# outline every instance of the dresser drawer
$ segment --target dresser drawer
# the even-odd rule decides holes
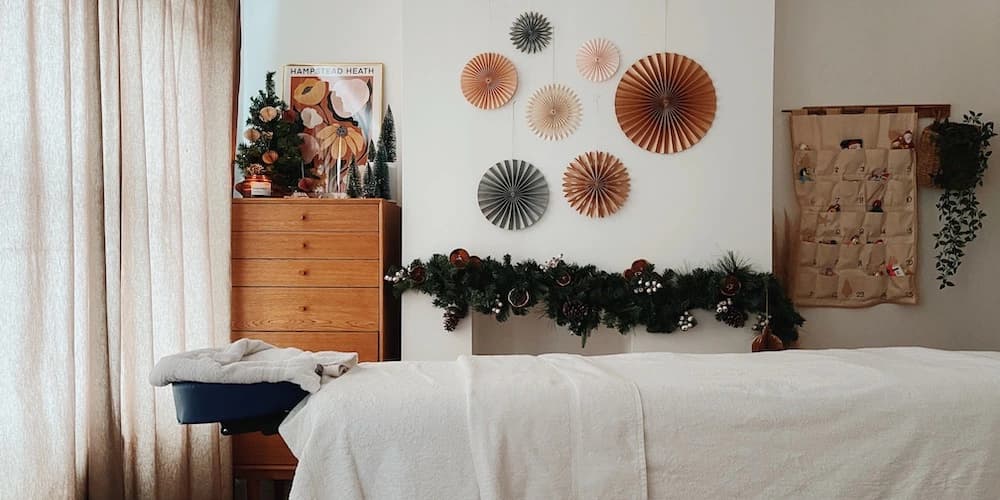
[[[375,203],[358,204],[350,202],[302,200],[291,202],[243,203],[234,203],[232,213],[232,226],[243,231],[364,231],[377,232],[379,228],[379,205]]]
[[[265,287],[232,287],[232,331],[351,331],[374,332],[379,331],[379,288],[287,288]]]
[[[358,353],[359,362],[371,362],[378,361],[379,347],[379,333],[337,332],[322,332],[302,333],[233,331],[232,335],[233,341],[243,338],[251,338],[263,341],[278,347],[293,347],[311,352],[327,351],[354,352]]]
[[[379,238],[377,233],[306,233],[290,232],[286,233],[276,232],[233,232],[232,237],[232,255],[233,259],[252,258],[300,259],[379,259]]]
[[[382,277],[378,260],[326,260],[304,259],[293,260],[277,259],[233,259],[232,264],[232,286],[275,286],[298,287],[381,287]]]

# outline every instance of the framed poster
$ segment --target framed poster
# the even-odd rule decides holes
[[[307,167],[322,178],[332,174],[337,178],[336,190],[342,191],[346,182],[346,171],[353,157],[360,166],[368,162],[368,143],[377,141],[382,120],[383,104],[383,65],[379,63],[333,63],[329,64],[290,64],[285,66],[283,96],[290,109],[294,110],[303,121],[306,144],[304,158]]]

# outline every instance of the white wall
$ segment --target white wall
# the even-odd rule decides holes
[[[774,135],[775,211],[780,215],[785,208],[795,206],[791,183],[788,121],[778,110],[808,105],[904,103],[951,103],[953,120],[971,108],[984,113],[985,118],[1000,122],[1000,65],[996,50],[1000,45],[1000,3],[996,0],[967,0],[955,3],[932,0],[836,0],[778,0],[776,5]],[[996,260],[1000,254],[1000,174],[990,171],[978,195],[987,216],[979,239],[970,245],[954,289],[939,291],[935,282],[933,236],[938,227],[935,204],[939,191],[921,188],[919,195],[919,272],[921,304],[914,306],[883,305],[859,310],[820,308],[802,309],[807,321],[801,342],[803,348],[911,345],[964,349],[1000,349],[1000,337],[993,314],[1000,303],[996,291],[1000,270]]]
[[[771,267],[771,128],[767,126],[772,112],[773,0],[713,0],[635,0],[615,2],[592,0],[432,0],[426,1],[380,0],[354,3],[318,0],[243,0],[241,113],[245,113],[249,98],[263,83],[263,72],[294,62],[341,62],[380,61],[385,63],[386,97],[397,117],[405,199],[403,233],[404,261],[461,246],[477,254],[542,259],[561,253],[578,262],[591,262],[610,270],[624,269],[637,257],[647,258],[661,266],[681,268],[712,264],[729,249],[736,249],[762,270]],[[630,143],[617,126],[613,106],[614,89],[623,69],[642,56],[667,49],[696,59],[714,79],[718,95],[718,117],[708,135],[694,149],[674,155],[652,154]],[[579,351],[579,340],[545,319],[519,318],[503,326],[484,316],[465,321],[452,335],[441,331],[441,311],[432,307],[428,298],[410,293],[403,303],[403,355],[405,359],[451,359],[462,353]],[[475,192],[481,175],[491,164],[512,156],[534,163],[547,176],[551,200],[544,218],[528,231],[510,232],[493,227],[480,215]],[[561,196],[561,174],[572,157],[594,148],[609,151],[623,160],[633,181],[629,199],[620,212],[605,220],[591,220],[578,215]],[[641,333],[625,337],[603,330],[588,343],[587,354],[636,350],[747,351],[751,333],[722,327],[706,314],[695,331],[667,336]],[[481,111],[465,102],[459,88],[459,73],[468,59],[483,51],[498,51],[513,59],[521,79],[514,102],[496,111]],[[571,85],[585,106],[582,127],[567,140],[549,143],[533,136],[524,120],[525,105],[534,89],[553,81]],[[576,75],[575,52],[581,43],[596,36],[612,39],[622,52],[622,67],[611,81],[593,84]],[[528,9],[544,13],[555,27],[554,44],[538,55],[524,55],[511,46],[507,33],[514,18]]]
[[[517,258],[545,259],[556,254],[613,270],[626,268],[635,258],[644,257],[662,266],[677,267],[711,264],[728,249],[735,249],[762,268],[770,268],[771,131],[773,2],[671,0],[664,34],[664,0],[637,0],[622,2],[566,0],[533,1],[438,0],[403,3],[403,112],[406,122],[403,180],[405,194],[403,236],[404,261],[463,246],[475,254],[499,256],[509,251]],[[702,142],[689,151],[673,155],[652,154],[632,144],[617,127],[612,101],[619,73],[612,81],[597,84],[584,81],[575,71],[575,51],[582,42],[598,36],[610,38],[621,48],[623,68],[644,55],[666,49],[693,57],[713,76],[719,97],[716,123]],[[449,359],[460,353],[527,352],[574,349],[580,339],[556,330],[548,320],[528,318],[498,328],[488,317],[465,322],[456,334],[440,333],[440,314],[425,297],[408,296],[404,301],[403,350],[404,359]],[[516,233],[493,227],[480,215],[475,192],[481,175],[491,164],[512,156],[534,163],[546,176],[552,193],[547,213],[534,227]],[[632,179],[632,193],[622,210],[606,220],[590,220],[577,214],[561,196],[561,174],[572,157],[592,149],[604,149],[623,159]],[[513,103],[495,111],[482,111],[466,103],[459,89],[459,73],[468,59],[483,51],[498,51],[510,57],[518,69],[519,87]],[[750,333],[733,331],[705,317],[697,330],[672,336],[598,334],[587,353],[656,349],[701,350],[748,350]],[[554,81],[568,84],[578,92],[585,109],[582,127],[565,141],[547,142],[533,136],[524,121],[526,102],[536,88]],[[520,12],[533,9],[544,13],[555,27],[554,45],[535,55],[521,54],[508,41],[509,25]]]

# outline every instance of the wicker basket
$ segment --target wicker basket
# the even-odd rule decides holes
[[[940,168],[940,158],[936,144],[938,133],[932,129],[933,125],[924,128],[919,138],[916,146],[917,160],[916,180],[919,187],[934,187],[934,177]]]

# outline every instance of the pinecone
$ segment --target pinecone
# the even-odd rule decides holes
[[[562,309],[563,314],[571,321],[577,321],[585,318],[588,312],[588,309],[586,305],[578,301],[570,301],[563,304]]]
[[[443,326],[446,331],[453,332],[456,328],[462,316],[461,311],[458,307],[453,305],[446,308],[443,314]]]
[[[735,328],[742,328],[748,318],[746,311],[740,308],[731,306],[720,312],[716,312],[716,319],[723,322],[728,325]]]

